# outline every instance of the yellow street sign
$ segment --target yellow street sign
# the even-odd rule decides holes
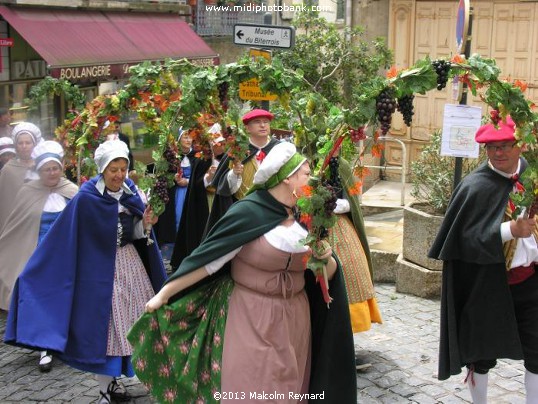
[[[269,101],[273,101],[277,99],[277,95],[270,93],[263,93],[260,88],[258,79],[250,79],[239,84],[239,97],[244,100]]]
[[[255,78],[239,83],[239,97],[244,100],[265,101],[273,101],[277,99],[277,97],[275,94],[267,93],[263,93],[260,88],[258,79]],[[249,56],[253,59],[260,57],[265,58],[269,63],[271,60],[272,55],[270,51],[259,49],[249,49]]]

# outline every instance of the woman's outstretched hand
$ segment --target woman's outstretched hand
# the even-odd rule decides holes
[[[151,313],[163,306],[163,305],[167,303],[160,295],[159,293],[156,295],[146,303],[145,307],[145,311],[149,313]]]
[[[148,205],[145,210],[143,214],[143,221],[145,228],[149,225],[151,225],[152,226],[156,224],[158,220],[158,216],[154,215],[152,208]]]
[[[332,256],[332,249],[329,243],[325,240],[320,240],[318,246],[312,250],[312,253],[314,257],[320,260],[326,260]]]

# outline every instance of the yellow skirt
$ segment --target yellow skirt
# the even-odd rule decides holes
[[[372,323],[382,323],[382,318],[375,297],[375,292],[369,271],[367,258],[363,247],[352,223],[350,219],[346,214],[338,215],[338,219],[336,225],[330,229],[329,236],[329,241],[334,251],[341,262],[349,305],[352,329],[354,333],[370,330]]]

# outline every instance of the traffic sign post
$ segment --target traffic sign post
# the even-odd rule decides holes
[[[470,0],[459,0],[456,27],[456,38],[458,53],[460,53],[463,46],[466,59],[470,57],[470,50],[471,44],[470,40],[472,31],[472,9],[470,6]],[[455,157],[454,177],[453,184],[453,189],[455,189],[460,182],[462,177],[463,161],[461,157]],[[459,103],[461,105],[467,105],[467,86],[465,83],[462,88],[462,94]]]
[[[293,27],[285,26],[262,25],[250,24],[234,24],[234,44],[241,45],[268,48],[281,48],[288,49],[294,47],[295,31]]]

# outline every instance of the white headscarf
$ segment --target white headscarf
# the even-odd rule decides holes
[[[13,138],[15,145],[19,136],[23,134],[29,134],[32,138],[35,146],[42,141],[42,137],[41,130],[37,126],[32,123],[28,122],[21,122],[14,126],[11,136]]]
[[[3,136],[5,137],[0,137],[0,155],[10,152],[11,153],[16,154],[16,150],[14,146],[14,142],[13,142],[12,138]]]
[[[102,143],[96,150],[94,154],[94,160],[98,167],[99,173],[103,172],[111,161],[118,158],[125,158],[129,163],[129,150],[127,146],[123,141],[116,139],[112,140],[108,140]]]
[[[306,161],[305,157],[297,153],[295,145],[289,142],[283,142],[277,143],[271,150],[260,165],[254,177],[253,182],[254,185],[258,185],[265,184],[269,179],[283,170],[280,181],[294,174],[302,165]],[[288,167],[283,167],[287,164],[292,164]]]
[[[31,156],[35,163],[35,170],[38,171],[43,165],[49,161],[56,161],[59,165],[63,167],[63,163],[64,151],[62,147],[57,141],[44,141],[36,145],[32,152]]]

